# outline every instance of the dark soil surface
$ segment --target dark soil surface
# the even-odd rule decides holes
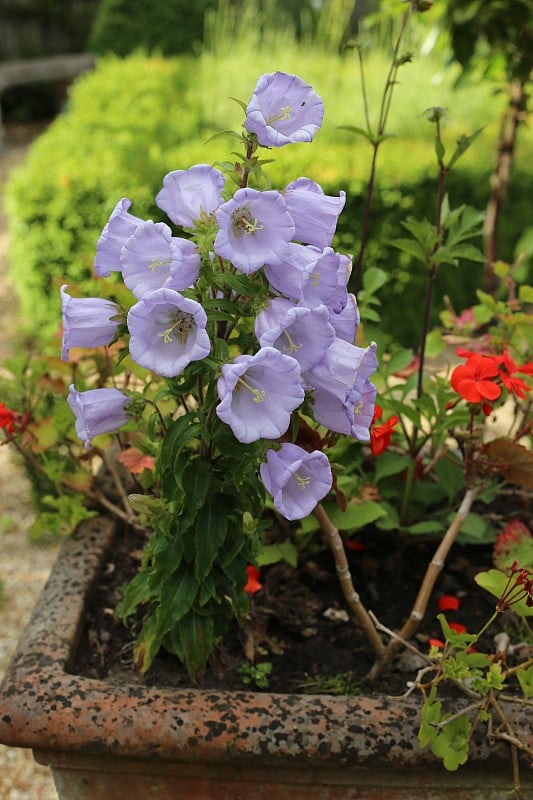
[[[244,689],[242,665],[246,663],[245,653],[255,659],[255,665],[270,661],[273,667],[266,687],[249,684],[249,688],[277,692],[356,693],[362,690],[402,694],[424,664],[410,651],[404,651],[377,686],[368,687],[363,679],[374,661],[360,628],[349,616],[336,579],[331,556],[327,550],[319,550],[314,555],[302,557],[297,570],[284,562],[264,569],[261,574],[262,589],[253,596],[250,618],[243,628],[234,628],[205,675],[203,688],[238,690]],[[74,672],[90,677],[105,678],[114,683],[130,682],[169,687],[192,686],[183,667],[169,654],[159,655],[145,676],[134,675],[132,666],[133,636],[114,619],[113,610],[120,596],[120,586],[131,577],[138,561],[143,541],[129,530],[123,536],[102,572],[86,615],[86,625]],[[398,630],[407,617],[436,544],[412,537],[374,532],[359,536],[361,550],[349,553],[351,573],[362,600],[389,629]],[[460,599],[460,609],[446,614],[448,622],[462,623],[473,634],[480,629],[494,609],[494,600],[474,582],[474,574],[492,566],[490,547],[455,545],[436,586],[425,617],[413,642],[423,654],[429,651],[429,638],[442,638],[438,618],[438,599],[443,595],[454,595]],[[492,627],[476,648],[487,653],[494,650],[493,637],[504,625],[512,638],[516,620],[508,611]]]

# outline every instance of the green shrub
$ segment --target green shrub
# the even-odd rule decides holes
[[[188,0],[101,0],[89,37],[88,49],[97,54],[112,53],[119,56],[125,56],[140,49],[165,55],[189,52],[202,41],[205,11],[216,6],[217,0],[197,0],[193,3]]]
[[[201,59],[132,56],[123,60],[111,57],[102,59],[95,71],[82,77],[73,88],[68,109],[34,144],[24,165],[15,172],[6,191],[11,230],[11,268],[21,304],[22,326],[34,338],[48,337],[56,330],[60,319],[58,289],[62,283],[79,284],[85,295],[93,293],[92,266],[97,239],[116,202],[125,195],[133,201],[132,212],[143,218],[166,219],[152,203],[166,172],[201,162],[214,163],[228,154],[228,140],[207,141],[214,132],[239,126],[241,110],[228,96],[247,97],[260,71],[268,68],[264,54],[253,53],[237,75],[233,72],[236,89],[230,90],[232,57],[218,62],[209,55]],[[402,342],[410,342],[419,325],[412,314],[401,316],[396,311],[407,280],[422,293],[424,281],[419,268],[387,242],[402,235],[398,211],[432,219],[436,201],[436,170],[431,127],[417,110],[412,86],[407,81],[399,88],[398,112],[390,126],[399,136],[382,144],[370,249],[367,261],[386,269],[392,278],[382,290],[383,327]],[[278,189],[299,174],[319,181],[329,194],[345,189],[349,196],[339,224],[336,243],[339,249],[356,254],[361,230],[370,151],[366,142],[337,127],[341,124],[358,124],[358,110],[351,107],[356,69],[353,61],[335,56],[302,54],[299,69],[297,53],[287,53],[286,60],[274,66],[304,75],[326,99],[335,98],[334,108],[316,139],[322,149],[320,160],[305,143],[277,151],[271,175]],[[467,203],[483,210],[488,196],[492,149],[498,126],[492,122],[461,162],[461,169],[448,176],[451,206]],[[527,163],[528,172],[517,172],[511,187],[500,238],[502,258],[512,259],[516,243],[530,223],[523,201],[533,165]],[[458,310],[474,300],[473,289],[479,278],[479,266],[465,261],[460,267],[441,271],[439,286]],[[456,95],[473,124],[451,119],[445,126],[445,138],[451,150],[459,133],[471,132],[480,119],[481,109]],[[521,164],[528,143],[525,137],[516,161]],[[494,119],[494,108],[486,97],[487,120]]]

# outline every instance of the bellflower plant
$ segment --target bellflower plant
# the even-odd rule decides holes
[[[303,519],[332,491],[334,478],[328,457],[326,430],[309,438],[311,428],[324,425],[332,442],[341,433],[368,443],[376,391],[370,380],[377,367],[374,343],[365,348],[355,345],[359,318],[355,296],[347,291],[352,259],[330,247],[346,195],[327,196],[317,183],[301,176],[282,191],[269,189],[257,149],[311,141],[322,122],[324,107],[318,95],[299,77],[279,72],[261,77],[246,109],[238,168],[221,170],[202,163],[165,175],[155,203],[168,215],[169,223],[141,219],[130,213],[131,200],[119,199],[96,245],[95,272],[103,279],[116,272],[132,298],[123,305],[97,298],[73,298],[63,286],[63,360],[73,348],[95,348],[106,345],[116,352],[119,366],[112,383],[79,390],[71,385],[68,402],[76,418],[76,432],[88,449],[100,435],[123,430],[154,465],[151,493],[131,495],[130,504],[152,530],[140,573],[126,589],[118,612],[126,623],[142,605],[148,609],[137,640],[135,663],[144,672],[162,646],[184,661],[192,678],[199,679],[215,646],[233,618],[242,619],[248,610],[247,575],[261,549],[266,505],[289,521]]]

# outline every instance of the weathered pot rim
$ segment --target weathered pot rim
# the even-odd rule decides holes
[[[105,752],[125,757],[171,759],[181,761],[247,764],[260,755],[264,764],[310,764],[363,766],[379,760],[401,768],[436,762],[431,753],[419,749],[417,736],[420,702],[418,698],[311,695],[289,695],[246,692],[218,692],[200,689],[175,690],[131,685],[123,687],[69,673],[84,614],[84,598],[96,577],[117,532],[114,523],[105,517],[85,521],[65,542],[0,688],[0,743],[39,750],[101,754]],[[471,746],[470,762],[490,769],[509,768],[509,751],[505,745],[489,748],[481,736]],[[533,745],[533,736],[527,710],[514,705],[505,707],[514,728]]]

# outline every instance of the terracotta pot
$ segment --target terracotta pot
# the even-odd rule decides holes
[[[0,741],[6,745],[32,748],[38,762],[51,766],[61,800],[149,800],[249,800],[501,800],[512,787],[510,752],[504,744],[490,750],[483,740],[475,741],[468,765],[450,774],[426,751],[419,751],[417,737],[419,702],[416,698],[304,696],[146,688],[138,685],[118,686],[72,674],[71,669],[83,618],[84,600],[113,541],[114,527],[108,520],[89,520],[66,541],[0,690]],[[514,728],[533,739],[529,715],[514,706],[507,709]],[[521,771],[524,795],[533,790],[533,777],[526,767]]]

